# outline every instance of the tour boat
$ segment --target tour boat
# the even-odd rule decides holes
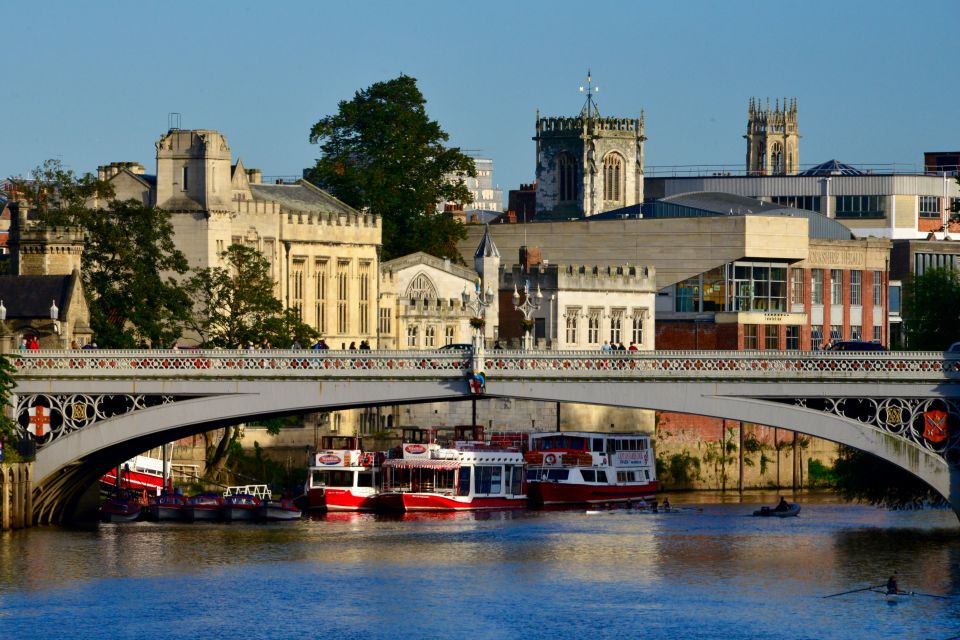
[[[656,477],[654,452],[648,435],[637,433],[549,432],[529,434],[529,451],[524,455],[528,466],[526,477],[531,506],[627,502],[642,500],[655,494],[658,488]]]
[[[100,478],[101,488],[107,491],[114,491],[117,487],[117,476],[118,470],[122,472],[119,487],[122,490],[146,491],[150,496],[159,496],[164,489],[163,463],[161,459],[139,455],[110,470]]]
[[[370,511],[375,509],[380,479],[380,464],[383,459],[383,453],[364,452],[360,438],[350,437],[325,436],[321,441],[321,447],[315,454],[313,464],[309,467],[305,490],[308,509],[325,509],[329,511]]]
[[[526,494],[523,474],[524,459],[519,449],[483,442],[482,427],[458,427],[458,437],[470,432],[471,440],[456,439],[452,446],[443,446],[436,441],[436,430],[404,429],[404,444],[390,452],[391,456],[383,462],[384,478],[383,489],[378,497],[378,508],[393,511],[450,511],[488,509],[521,508],[526,505]]]
[[[115,495],[107,498],[102,504],[100,508],[100,517],[102,522],[108,523],[129,522],[137,520],[140,516],[142,508],[141,504],[137,498],[131,496],[121,495]]]
[[[156,521],[162,521],[179,520],[183,519],[184,510],[187,500],[185,496],[178,494],[165,492],[150,501],[149,506],[149,519]]]
[[[285,499],[279,500],[271,500],[262,501],[258,510],[258,518],[262,520],[273,521],[283,521],[296,520],[302,518],[302,511],[295,506],[292,500]]]

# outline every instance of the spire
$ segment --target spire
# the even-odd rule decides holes
[[[489,232],[489,225],[485,225],[485,233],[475,253],[475,259],[481,258],[492,257],[500,258],[500,254]]]

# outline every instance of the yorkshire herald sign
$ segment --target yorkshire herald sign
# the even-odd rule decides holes
[[[340,456],[332,453],[321,453],[316,455],[316,466],[322,466],[324,465],[329,466],[342,464],[342,460]]]
[[[429,452],[428,447],[422,444],[405,444],[403,448],[403,458],[429,458]]]

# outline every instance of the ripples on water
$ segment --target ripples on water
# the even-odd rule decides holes
[[[705,496],[685,496],[690,512],[639,516],[622,510],[588,516],[582,510],[405,516],[397,518],[345,513],[278,525],[152,524],[103,525],[89,532],[42,528],[0,536],[0,638],[231,638],[434,638],[749,638],[947,638],[960,634],[960,525],[950,512],[893,512],[823,500],[806,504],[798,519],[747,518],[755,504],[702,504]],[[892,607],[872,592],[823,599],[822,595],[882,582],[896,571],[902,588],[958,598],[911,597]]]

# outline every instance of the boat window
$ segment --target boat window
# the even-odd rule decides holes
[[[594,470],[582,469],[581,473],[585,482],[594,482],[596,478],[596,473]]]
[[[531,469],[527,471],[527,481],[536,481],[541,479],[540,475],[540,470]],[[545,478],[545,473],[544,476]]]
[[[342,470],[314,470],[311,479],[311,486],[316,487],[328,486],[339,487],[350,487],[354,486],[353,479],[353,472]]]
[[[475,477],[474,490],[475,494],[489,494],[491,486],[492,478],[491,467],[482,466],[474,467],[475,471]]]
[[[500,466],[491,467],[492,476],[490,491],[491,494],[501,494],[502,490],[502,482],[503,468]]]
[[[650,471],[647,469],[644,470],[645,478],[646,480],[650,480]]]
[[[373,473],[371,472],[361,472],[357,474],[357,487],[374,487]]]
[[[645,450],[648,448],[647,445],[647,441],[644,439],[639,441],[639,449],[641,450]]]
[[[470,489],[470,467],[462,467],[459,469],[458,488],[458,495],[465,496],[469,495]]]
[[[592,451],[597,452],[603,452],[603,438],[594,438],[593,440]]]
[[[512,483],[512,495],[523,495],[524,491],[523,486],[523,465],[515,465],[512,469],[512,474],[513,478]]]
[[[569,476],[569,470],[565,469],[552,469],[548,471],[548,479],[551,481],[566,481]]]
[[[608,483],[606,472],[605,470],[596,470],[596,481],[603,483]]]

